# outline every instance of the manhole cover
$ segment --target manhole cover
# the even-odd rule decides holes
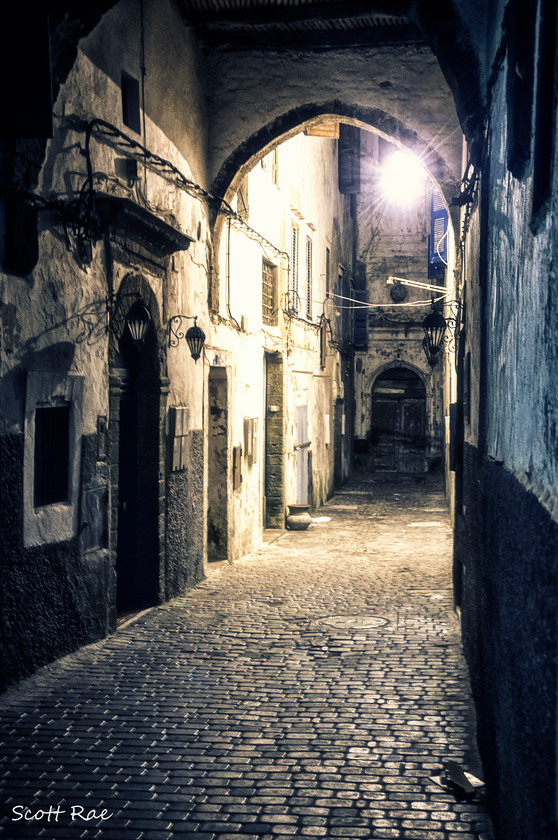
[[[355,616],[342,615],[338,616],[331,616],[319,619],[319,623],[336,629],[368,629],[383,626],[387,624],[388,620],[381,617],[367,615]]]

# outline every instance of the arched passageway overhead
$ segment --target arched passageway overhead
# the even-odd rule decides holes
[[[414,44],[350,50],[280,52],[266,51],[215,51],[208,56],[209,126],[209,181],[213,194],[225,195],[235,175],[253,157],[266,152],[273,144],[290,136],[304,123],[323,114],[335,114],[349,122],[354,121],[369,126],[402,143],[420,155],[446,193],[456,193],[460,178],[462,135],[452,96],[435,57],[427,46]]]
[[[292,78],[296,88],[303,78],[292,71],[302,68],[301,57],[311,52],[324,54],[345,51],[352,53],[357,61],[366,61],[366,51],[374,48],[385,51],[414,48],[419,55],[427,45],[435,55],[453,95],[462,129],[469,139],[474,139],[482,128],[485,104],[481,89],[483,82],[481,67],[484,58],[481,45],[485,17],[475,5],[461,0],[449,0],[443,4],[430,0],[296,0],[217,0],[176,0],[186,25],[192,27],[203,42],[208,54],[213,54],[218,67],[217,76],[223,78],[238,64],[222,60],[227,53],[235,52],[242,60],[251,53],[282,54],[290,68],[283,77],[273,73],[270,82],[288,94]],[[253,55],[246,63],[252,81],[260,76],[260,67],[252,62]],[[342,73],[333,72],[319,77],[323,83],[327,78],[333,85],[342,80]],[[404,81],[410,79],[403,62],[399,69]],[[261,69],[263,76],[268,73],[269,62],[263,62]],[[380,66],[377,83],[386,82]],[[261,98],[259,105],[264,109],[267,103]]]
[[[373,132],[403,148],[411,151],[423,164],[449,204],[457,193],[459,180],[456,160],[457,150],[451,149],[452,159],[445,158],[435,138],[420,135],[413,129],[379,108],[367,108],[350,105],[338,100],[317,104],[306,104],[295,108],[274,120],[243,140],[222,165],[212,187],[213,194],[231,200],[244,176],[253,167],[256,160],[264,156],[268,151],[301,131],[310,132],[320,126],[334,127],[340,122],[351,124]],[[457,128],[453,142],[460,146],[460,133]]]

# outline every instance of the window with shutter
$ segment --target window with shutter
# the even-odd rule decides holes
[[[312,239],[308,236],[306,241],[307,263],[307,290],[306,313],[308,318],[312,320],[312,305],[313,283],[312,277],[313,267],[313,244]]]
[[[273,264],[262,258],[262,320],[265,325],[273,326],[277,324],[277,269]]]
[[[360,193],[360,130],[358,127],[341,123],[339,127],[338,154],[338,181],[339,193],[347,195],[352,195]]]
[[[432,189],[430,223],[428,273],[428,279],[443,279],[445,267],[447,263],[447,244],[448,214],[444,204],[442,196],[438,190],[434,188]]]
[[[292,226],[291,249],[291,298],[290,307],[293,312],[298,312],[299,306],[298,302],[299,298],[298,290],[299,286],[299,230],[298,226],[293,224]]]
[[[344,270],[340,265],[337,280],[337,294],[334,296],[335,300],[335,312],[337,332],[337,338],[341,338],[343,326],[343,307],[345,303],[344,296]]]
[[[354,299],[359,302],[354,306],[354,318],[353,341],[355,347],[359,349],[367,349],[368,345],[368,307],[360,305],[358,303],[368,303],[368,290],[354,290]]]

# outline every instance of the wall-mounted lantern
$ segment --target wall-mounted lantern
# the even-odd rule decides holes
[[[422,344],[427,360],[431,367],[434,367],[440,357],[440,353],[446,329],[446,321],[442,313],[436,310],[433,303],[432,310],[425,318],[422,324],[425,335]]]
[[[133,342],[138,350],[143,345],[151,322],[151,317],[146,307],[139,302],[133,304],[126,317],[126,324]]]
[[[197,316],[175,315],[170,318],[168,327],[169,335],[169,347],[177,347],[181,339],[185,339],[190,351],[192,358],[197,362],[202,352],[206,337],[204,332],[197,324]],[[194,324],[185,333],[182,324],[182,320],[193,320]]]

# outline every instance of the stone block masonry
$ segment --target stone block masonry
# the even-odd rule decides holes
[[[451,533],[442,495],[427,476],[421,481],[400,476],[394,484],[361,479],[348,485],[320,510],[308,532],[289,532],[262,551],[218,568],[186,595],[151,610],[110,637],[53,664],[0,698],[0,740],[6,765],[0,781],[1,837],[89,838],[143,840],[280,840],[284,838],[370,838],[419,840],[491,840],[490,826],[483,801],[460,799],[431,781],[449,759],[481,776],[474,741],[474,719],[451,593]]]

